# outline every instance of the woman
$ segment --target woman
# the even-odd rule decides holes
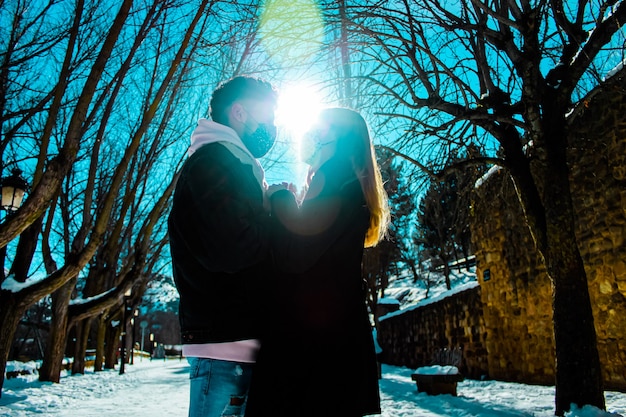
[[[268,191],[272,213],[277,222],[277,231],[274,246],[275,260],[283,272],[273,302],[274,312],[255,367],[246,416],[335,416],[350,417],[380,413],[377,367],[371,326],[366,306],[366,292],[361,273],[362,248],[376,245],[386,232],[389,216],[386,196],[365,121],[357,112],[342,108],[331,108],[321,112],[318,122],[305,136],[303,158],[310,166],[307,191],[301,205],[297,204],[294,194],[286,189]]]

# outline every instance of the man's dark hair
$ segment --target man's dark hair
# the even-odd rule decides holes
[[[266,100],[275,105],[277,101],[278,93],[270,83],[258,78],[247,76],[237,76],[220,84],[214,91],[210,101],[209,117],[217,123],[228,125],[228,121],[227,110],[235,101],[245,99]]]

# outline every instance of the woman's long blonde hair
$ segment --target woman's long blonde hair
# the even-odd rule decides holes
[[[351,160],[354,170],[359,180],[370,214],[370,224],[365,238],[364,247],[375,247],[386,235],[390,217],[387,193],[384,188],[381,173],[375,155],[374,147],[371,141],[367,124],[361,115],[356,111],[345,108],[327,108],[320,113],[320,120],[329,124],[331,129],[334,129],[337,135],[337,153],[345,156]]]

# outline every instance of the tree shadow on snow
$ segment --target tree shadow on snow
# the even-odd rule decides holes
[[[8,393],[2,393],[2,397],[0,397],[0,406],[5,406],[19,402],[23,401],[27,399],[27,396],[23,395],[15,395]]]
[[[486,404],[474,399],[463,396],[463,391],[459,389],[457,397],[448,394],[432,396],[418,391],[415,382],[409,379],[412,371],[407,370],[406,375],[400,372],[400,376],[383,373],[383,378],[378,381],[381,393],[383,410],[385,409],[385,402],[389,401],[407,404],[409,402],[415,405],[415,415],[419,415],[420,409],[433,415],[446,416],[481,417],[529,417],[526,412],[513,409],[505,404],[499,404],[492,402]]]
[[[440,415],[461,415],[465,417],[473,416],[478,417],[528,417],[528,413],[518,410],[513,409],[505,404],[499,404],[493,403],[485,404],[473,399],[463,397],[461,392],[457,397],[447,394],[434,396],[430,396],[425,393],[418,393],[416,389],[415,394],[416,404],[422,409],[429,410]]]

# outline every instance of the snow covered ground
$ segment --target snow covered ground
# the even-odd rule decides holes
[[[124,375],[119,375],[119,369],[95,373],[88,368],[85,375],[71,375],[64,373],[59,384],[37,382],[37,375],[25,375],[5,380],[0,405],[0,417],[50,416],[93,417],[123,416],[142,417],[186,417],[188,408],[188,365],[185,359],[154,360],[135,358],[134,365],[126,365]],[[459,383],[457,388],[458,396],[445,395],[433,396],[417,392],[416,385],[411,379],[412,369],[382,365],[383,374],[380,383],[383,417],[548,417],[554,415],[554,387],[536,386],[503,382],[466,380]],[[413,283],[411,276],[395,279],[385,293],[386,299],[400,304],[402,312],[434,301],[470,285],[477,285],[474,271],[453,270],[452,291],[446,291],[442,276],[432,273],[428,274],[429,282]],[[607,413],[590,407],[568,413],[568,417],[626,417],[626,393],[605,392]],[[9,362],[6,370],[35,369],[34,361],[27,364]],[[350,389],[351,377],[336,369],[328,378],[345,378],[346,391]]]
[[[85,375],[64,375],[58,384],[38,382],[35,375],[28,375],[6,380],[0,402],[0,417],[46,416],[89,417],[126,416],[141,417],[186,417],[188,404],[188,365],[185,359],[152,360],[143,359],[125,367],[125,375],[112,370],[95,373],[89,369]],[[380,382],[383,417],[441,417],[507,417],[554,416],[554,388],[492,381],[480,381],[466,380],[458,384],[458,396],[445,395],[431,396],[417,392],[416,385],[411,379],[412,369],[383,365],[383,376]],[[606,392],[607,414],[589,407],[568,413],[568,417],[585,417],[626,416],[626,393]],[[348,391],[351,378],[338,369],[328,378],[343,378]]]

